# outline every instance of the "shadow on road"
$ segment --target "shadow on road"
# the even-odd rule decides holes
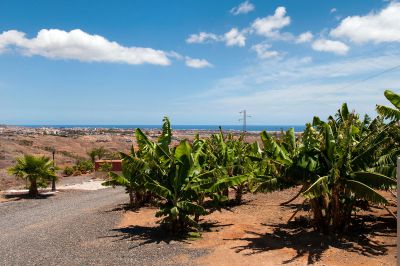
[[[34,197],[26,193],[22,193],[20,194],[4,194],[3,197],[7,200],[17,201],[23,199],[30,199],[37,200],[46,199],[55,195],[54,193],[39,194],[38,196]]]

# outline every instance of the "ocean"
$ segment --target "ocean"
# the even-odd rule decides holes
[[[21,125],[21,126],[37,128],[43,127],[56,128],[95,128],[118,129],[133,129],[137,128],[146,129],[160,129],[162,125]],[[247,131],[259,132],[264,130],[269,131],[279,131],[283,130],[285,131],[290,128],[294,128],[295,132],[300,132],[304,131],[305,127],[304,125],[247,125]],[[172,125],[173,130],[219,130],[219,125]],[[232,130],[239,131],[243,130],[243,125],[221,125],[223,130]]]

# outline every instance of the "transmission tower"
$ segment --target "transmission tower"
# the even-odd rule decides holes
[[[246,110],[241,110],[243,111],[238,112],[244,116],[238,120],[241,121],[243,121],[243,134],[246,134],[247,130],[247,118],[251,117],[249,114],[248,116]]]

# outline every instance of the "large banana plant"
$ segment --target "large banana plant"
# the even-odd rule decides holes
[[[183,231],[192,228],[198,228],[198,217],[207,213],[199,200],[206,195],[210,196],[219,192],[229,186],[233,186],[242,181],[243,177],[233,180],[228,178],[216,180],[213,170],[206,171],[200,166],[202,157],[200,152],[201,146],[198,139],[194,150],[186,139],[171,151],[167,178],[159,180],[153,179],[146,183],[146,187],[153,193],[162,199],[160,203],[160,209],[156,214],[157,217],[164,217],[161,222],[174,231]]]
[[[303,194],[309,199],[316,226],[326,232],[330,229],[337,231],[345,231],[350,222],[351,214],[359,201],[366,201],[377,204],[388,204],[387,200],[376,189],[386,189],[396,185],[396,179],[374,171],[377,162],[387,155],[386,151],[392,140],[383,126],[372,128],[367,132],[362,131],[362,123],[357,114],[349,112],[346,103],[338,112],[335,119],[329,117],[327,122],[323,122],[318,118],[314,118],[314,124],[319,132],[320,140],[319,145],[315,148],[319,150],[317,161],[319,166],[316,170],[317,177]]]

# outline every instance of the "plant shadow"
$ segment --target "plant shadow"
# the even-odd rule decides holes
[[[203,205],[206,210],[207,208],[208,213],[210,214],[217,211],[221,212],[223,210],[230,211],[228,212],[233,212],[233,208],[243,205],[251,205],[252,200],[243,200],[239,203],[237,202],[233,199],[229,199],[223,203],[217,203],[212,200],[209,200],[205,201]]]
[[[384,255],[388,251],[388,247],[395,247],[395,244],[384,244],[375,240],[370,236],[383,236],[396,237],[396,221],[391,217],[363,217],[362,221],[356,221],[349,230],[349,232],[346,236],[338,237],[334,235],[325,235],[314,230],[303,220],[291,222],[288,224],[274,224],[270,225],[262,224],[272,229],[272,233],[267,233],[261,234],[256,232],[246,231],[246,233],[253,236],[243,238],[231,239],[232,240],[244,240],[248,244],[234,247],[235,252],[239,253],[247,250],[251,252],[244,255],[251,255],[264,252],[286,248],[290,248],[296,250],[296,255],[288,260],[284,260],[281,264],[286,264],[291,263],[304,256],[307,256],[308,265],[319,261],[324,253],[331,247],[357,253],[369,257]]]
[[[220,228],[226,226],[230,226],[231,224],[222,225],[217,222],[203,222],[199,232],[187,231],[176,233],[169,231],[166,227],[162,225],[158,226],[141,226],[135,225],[119,228],[112,229],[116,234],[107,237],[117,238],[115,241],[127,240],[138,243],[130,248],[135,248],[146,245],[151,244],[169,244],[172,242],[178,242],[190,244],[190,242],[200,237],[202,231],[211,231],[215,227]]]
[[[134,225],[136,226],[131,226],[120,228],[113,229],[112,231],[118,233],[110,237],[115,237],[119,240],[127,240],[138,243],[130,248],[136,248],[144,245],[153,244],[159,244],[164,243],[169,244],[173,241],[181,242],[185,242],[187,238],[181,234],[172,234],[168,232],[163,228],[159,226],[155,227],[147,226],[140,226]]]
[[[32,196],[27,193],[19,193],[17,194],[4,194],[3,197],[8,200],[16,201],[24,199],[35,200],[37,200],[46,199],[55,195],[54,193],[43,193],[36,196]]]
[[[115,207],[111,209],[106,210],[104,211],[105,213],[116,212],[122,211],[125,212],[130,211],[134,212],[138,212],[139,211],[141,207],[134,207],[127,203],[121,203],[123,204],[119,204]]]

